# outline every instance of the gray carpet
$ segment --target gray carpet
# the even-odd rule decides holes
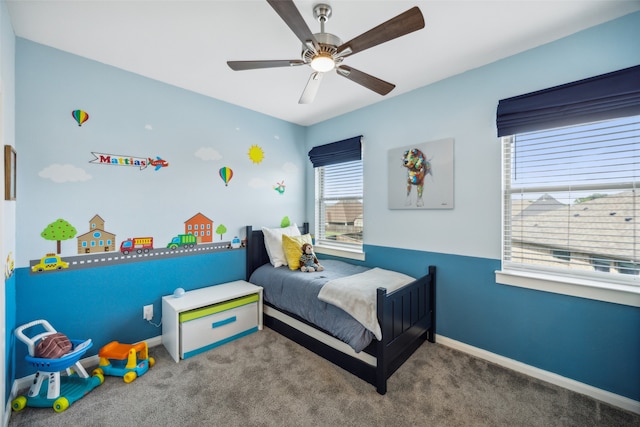
[[[176,364],[161,345],[150,350],[157,363],[150,371],[127,385],[118,377],[106,377],[103,384],[59,414],[48,408],[27,408],[12,415],[9,426],[41,427],[70,426],[114,427],[127,426],[393,426],[636,426],[640,426],[640,416],[509,370],[440,345],[426,343],[389,379],[387,395],[378,395],[373,387],[269,329],[261,331]]]

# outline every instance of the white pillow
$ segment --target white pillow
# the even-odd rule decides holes
[[[264,227],[262,227],[265,245],[271,264],[276,267],[287,265],[287,262],[283,248],[282,237],[283,234],[289,236],[300,236],[301,234],[299,229],[295,223],[293,225],[283,228],[275,228],[271,229]]]

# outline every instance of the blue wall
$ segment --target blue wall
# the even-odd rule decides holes
[[[640,13],[636,13],[564,39],[305,129],[19,39],[17,45],[17,144],[19,152],[18,261],[15,298],[17,305],[15,325],[43,317],[72,337],[92,337],[98,347],[111,340],[136,341],[159,335],[159,330],[141,319],[140,307],[153,301],[156,313],[160,313],[160,298],[179,286],[191,289],[244,277],[244,250],[33,276],[25,265],[50,247],[38,235],[46,223],[62,215],[81,226],[95,213],[105,216],[108,226],[123,238],[151,224],[164,236],[175,234],[175,225],[197,211],[220,217],[237,232],[243,224],[276,225],[284,214],[296,221],[313,220],[313,173],[306,160],[306,152],[313,146],[362,134],[365,138],[365,263],[416,275],[424,273],[427,264],[438,266],[438,334],[640,401],[640,310],[631,307],[495,284],[495,271],[500,269],[500,144],[495,135],[495,109],[499,99],[640,63]],[[386,204],[387,152],[390,148],[449,137],[455,138],[455,208],[451,210],[391,211]],[[229,195],[219,188],[194,207],[176,215],[171,202],[154,196],[180,194],[183,183],[216,183],[210,173],[219,163],[193,163],[192,153],[203,144],[221,151],[238,146],[224,158],[241,164],[249,144],[264,145],[270,163],[238,167],[247,173]],[[165,175],[137,171],[124,178],[107,166],[89,167],[86,152],[131,149],[143,151],[146,146],[169,154],[173,163]],[[67,159],[94,176],[93,182],[56,184],[43,179],[38,173],[47,165]],[[120,195],[131,203],[141,194],[159,203],[152,211],[141,207],[124,215],[105,201]],[[251,187],[255,179],[271,184],[281,179],[285,164],[295,166],[285,200],[268,187]],[[80,107],[95,112],[81,135],[74,123],[67,127],[70,110]],[[24,346],[16,344],[15,369],[17,378],[31,371],[23,363]],[[142,131],[146,122],[168,126],[151,135]],[[237,123],[250,134],[233,135]],[[74,251],[67,244],[63,249],[69,256]],[[210,108],[215,114],[201,113]]]
[[[213,221],[213,241],[228,242],[235,236],[243,237],[245,224],[277,226],[285,215],[297,222],[304,221],[303,193],[305,189],[304,127],[290,123],[168,85],[19,38],[16,42],[16,134],[18,158],[18,184],[15,294],[8,294],[7,302],[17,301],[15,316],[7,322],[8,330],[37,319],[44,319],[72,338],[92,338],[94,346],[87,354],[96,354],[99,348],[110,341],[135,342],[161,335],[161,330],[142,320],[142,306],[154,303],[154,323],[161,320],[161,298],[180,286],[187,290],[244,278],[244,249],[84,269],[70,267],[59,272],[30,273],[29,264],[56,250],[57,244],[40,236],[46,226],[61,217],[75,227],[79,236],[89,231],[89,222],[97,213],[105,222],[105,231],[116,234],[114,257],[122,241],[129,237],[153,236],[155,248],[164,248],[173,236],[185,232],[185,221],[200,212]],[[168,161],[169,167],[158,169],[92,164],[93,152],[145,158],[159,156]],[[8,336],[17,378],[33,371],[25,362],[26,345]],[[79,257],[77,238],[61,241],[61,259]],[[77,108],[89,112],[89,120],[79,127],[70,113]],[[217,172],[226,165],[235,173],[227,186]],[[265,156],[258,162],[248,156],[251,147],[259,147]],[[272,187],[283,179],[287,188],[282,195]],[[220,235],[216,230],[221,223],[228,231]]]
[[[436,309],[437,334],[507,357],[514,360],[637,400],[636,396],[640,396],[640,309],[632,307],[496,284],[494,271],[501,269],[499,260],[366,245],[367,258],[363,265],[400,271],[416,277],[426,274],[428,264],[437,266]]]
[[[405,271],[433,264],[438,267],[438,333],[454,340],[636,400],[640,400],[640,308],[498,284],[494,275],[501,267],[501,144],[496,132],[495,117],[498,100],[640,64],[640,13],[634,13],[562,39],[435,83],[408,93],[309,127],[307,131],[307,148],[360,134],[364,136],[364,207],[366,264],[386,266]],[[444,139],[454,138],[454,209],[434,210],[391,210],[387,204],[388,151],[394,148]],[[313,172],[308,171],[307,212],[313,212]]]
[[[30,275],[28,268],[17,269],[16,280],[19,284],[16,297],[18,309],[16,325],[21,325],[37,319],[45,319],[55,328],[73,339],[92,339],[94,346],[86,355],[96,354],[99,348],[114,340],[125,343],[133,343],[161,335],[162,330],[142,319],[142,305],[154,304],[154,323],[159,324],[161,319],[161,297],[172,294],[175,289],[179,287],[190,290],[244,278],[245,249],[238,249],[224,252],[173,258],[167,260],[132,263],[119,266],[108,266],[65,272],[56,272],[40,275]],[[19,341],[16,345],[17,369],[17,378],[33,373],[33,369],[25,363],[20,363],[27,353],[27,347]]]

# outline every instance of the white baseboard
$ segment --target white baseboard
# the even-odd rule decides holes
[[[18,391],[23,390],[30,387],[36,375],[32,374],[16,380],[13,383],[9,398],[5,408],[4,421],[4,427],[7,427],[9,422],[12,411],[12,402],[18,395]],[[80,360],[81,364],[88,372],[99,364],[99,355],[94,355]],[[162,344],[162,336],[157,336],[146,340],[148,347],[151,348]]]
[[[438,343],[499,365],[524,374],[578,393],[583,394],[609,404],[632,412],[640,414],[640,401],[635,400],[588,385],[554,373],[540,369],[494,353],[436,334],[436,342]]]

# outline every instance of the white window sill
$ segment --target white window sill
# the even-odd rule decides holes
[[[621,284],[606,283],[593,280],[555,276],[548,274],[521,271],[507,270],[495,271],[497,283],[507,285],[585,298],[637,307],[640,307],[640,287],[631,285]]]
[[[316,244],[314,247],[314,251],[319,254],[323,254],[333,256],[362,261],[366,260],[364,252],[355,250],[351,250],[340,247],[335,247],[323,245]]]

